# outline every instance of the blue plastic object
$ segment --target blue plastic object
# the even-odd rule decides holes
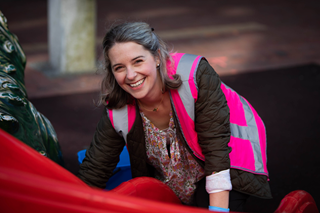
[[[108,181],[105,189],[110,190],[116,187],[121,184],[121,183],[129,180],[132,179],[131,168],[130,164],[130,160],[128,152],[126,147],[124,147],[124,148],[120,155],[120,160],[116,168],[113,172],[115,173],[113,175]],[[78,157],[78,161],[80,165],[85,157],[86,150],[82,150],[77,153]]]

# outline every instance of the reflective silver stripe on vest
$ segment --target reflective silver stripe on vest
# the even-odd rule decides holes
[[[128,125],[128,112],[127,105],[124,106],[126,107],[122,107],[121,109],[113,109],[113,117],[114,127],[117,132],[124,138],[126,145],[127,143]]]
[[[179,74],[181,77],[181,79],[184,83],[179,87],[178,92],[189,116],[193,121],[195,117],[194,112],[195,112],[194,107],[195,109],[194,101],[189,84],[189,83],[184,81],[188,81],[189,79],[190,72],[194,61],[198,56],[189,54],[184,54],[181,58],[177,68],[176,74]],[[196,68],[194,72],[195,74],[197,68]],[[190,102],[190,98],[191,96],[192,100]]]
[[[264,167],[262,159],[260,143],[257,125],[255,120],[254,115],[250,107],[246,101],[245,102],[244,98],[237,94],[239,97],[244,109],[247,126],[240,126],[236,124],[230,123],[231,135],[234,137],[246,140],[249,140],[251,144],[253,150],[255,162],[255,167],[256,171],[260,171],[264,172]],[[226,88],[227,88],[233,91],[231,88],[224,84]]]

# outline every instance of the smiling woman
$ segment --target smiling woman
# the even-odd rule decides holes
[[[104,54],[106,75],[101,85],[101,97],[100,104],[104,104],[109,108],[120,108],[133,100],[131,95],[124,90],[115,80],[115,76],[113,73],[119,69],[121,70],[123,66],[118,67],[118,57],[115,57],[112,65],[110,51],[112,49],[114,54],[123,55],[119,52],[125,53],[126,56],[129,56],[129,51],[125,48],[127,47],[140,49],[140,51],[145,50],[144,55],[148,51],[149,60],[151,55],[155,63],[154,68],[158,67],[160,72],[157,72],[157,78],[160,78],[161,88],[164,92],[165,87],[172,89],[177,89],[181,84],[180,76],[174,75],[170,78],[168,77],[166,64],[168,59],[171,59],[169,52],[165,44],[153,31],[147,23],[139,22],[127,23],[116,26],[110,29],[103,39],[103,50]],[[141,62],[146,59],[134,51],[134,56],[128,60],[138,59],[137,57],[141,56],[139,60],[135,60],[135,62]],[[136,46],[132,44],[130,46],[128,43],[134,43]],[[138,82],[130,82],[134,84]],[[127,45],[123,44],[127,42]]]
[[[160,60],[158,56],[154,56],[142,46],[134,42],[124,42],[122,43],[116,43],[109,51],[109,56],[111,64],[112,72],[119,86],[130,95],[137,100],[141,109],[150,120],[159,128],[163,129],[167,128],[169,124],[170,100],[168,93],[163,91],[162,86],[162,82],[157,70],[160,68]],[[158,113],[153,113],[158,111],[159,109],[163,109]]]
[[[138,99],[146,104],[151,104],[147,102],[154,99],[161,99],[161,95],[162,85],[161,80],[157,74],[157,65],[159,65],[160,61],[158,56],[154,56],[140,45],[134,42],[126,42],[122,43],[116,43],[109,51],[109,56],[111,63],[112,71],[115,78],[120,87],[136,99]]]
[[[140,22],[122,24],[115,26],[108,31],[103,41],[106,74],[101,86],[101,95],[100,104],[105,105],[105,109],[85,158],[80,166],[79,177],[89,185],[104,188],[119,160],[120,154],[126,144],[130,157],[132,178],[144,176],[154,177],[169,186],[184,204],[208,208],[217,211],[229,211],[228,207],[233,211],[242,211],[246,200],[251,195],[264,198],[271,198],[266,163],[266,143],[265,129],[262,121],[251,105],[234,91],[222,83],[218,75],[203,57],[194,55],[178,53],[169,54],[167,47],[148,24]]]

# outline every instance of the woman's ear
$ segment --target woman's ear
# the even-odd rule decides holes
[[[156,61],[156,64],[160,64],[161,63],[160,56],[161,56],[160,49],[158,49],[158,56],[155,57]]]

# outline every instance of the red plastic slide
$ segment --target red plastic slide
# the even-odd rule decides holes
[[[36,151],[0,129],[0,208],[2,213],[7,212],[46,212],[50,213],[73,212],[135,212],[139,213],[150,212],[164,212],[168,213],[173,212],[208,212],[208,210],[191,207],[183,206],[173,192],[165,185],[160,181],[150,178],[140,178],[128,181],[111,191],[106,191],[89,187],[74,175],[49,159],[40,155]]]
[[[302,190],[296,190],[286,195],[282,200],[278,208],[275,212],[276,213],[319,213],[318,209],[314,200],[310,194]]]
[[[122,184],[116,188],[110,191],[106,191],[89,187],[74,175],[49,159],[41,155],[28,146],[7,133],[0,129],[0,213],[22,212],[45,212],[49,213],[76,212],[123,212],[138,213],[161,212],[170,213],[172,212],[181,213],[209,212],[209,210],[181,205],[179,200],[173,192],[163,183],[155,179],[146,177],[133,179]],[[318,213],[318,210],[312,197],[307,192],[301,191],[294,191],[286,196],[282,201],[275,213]]]

